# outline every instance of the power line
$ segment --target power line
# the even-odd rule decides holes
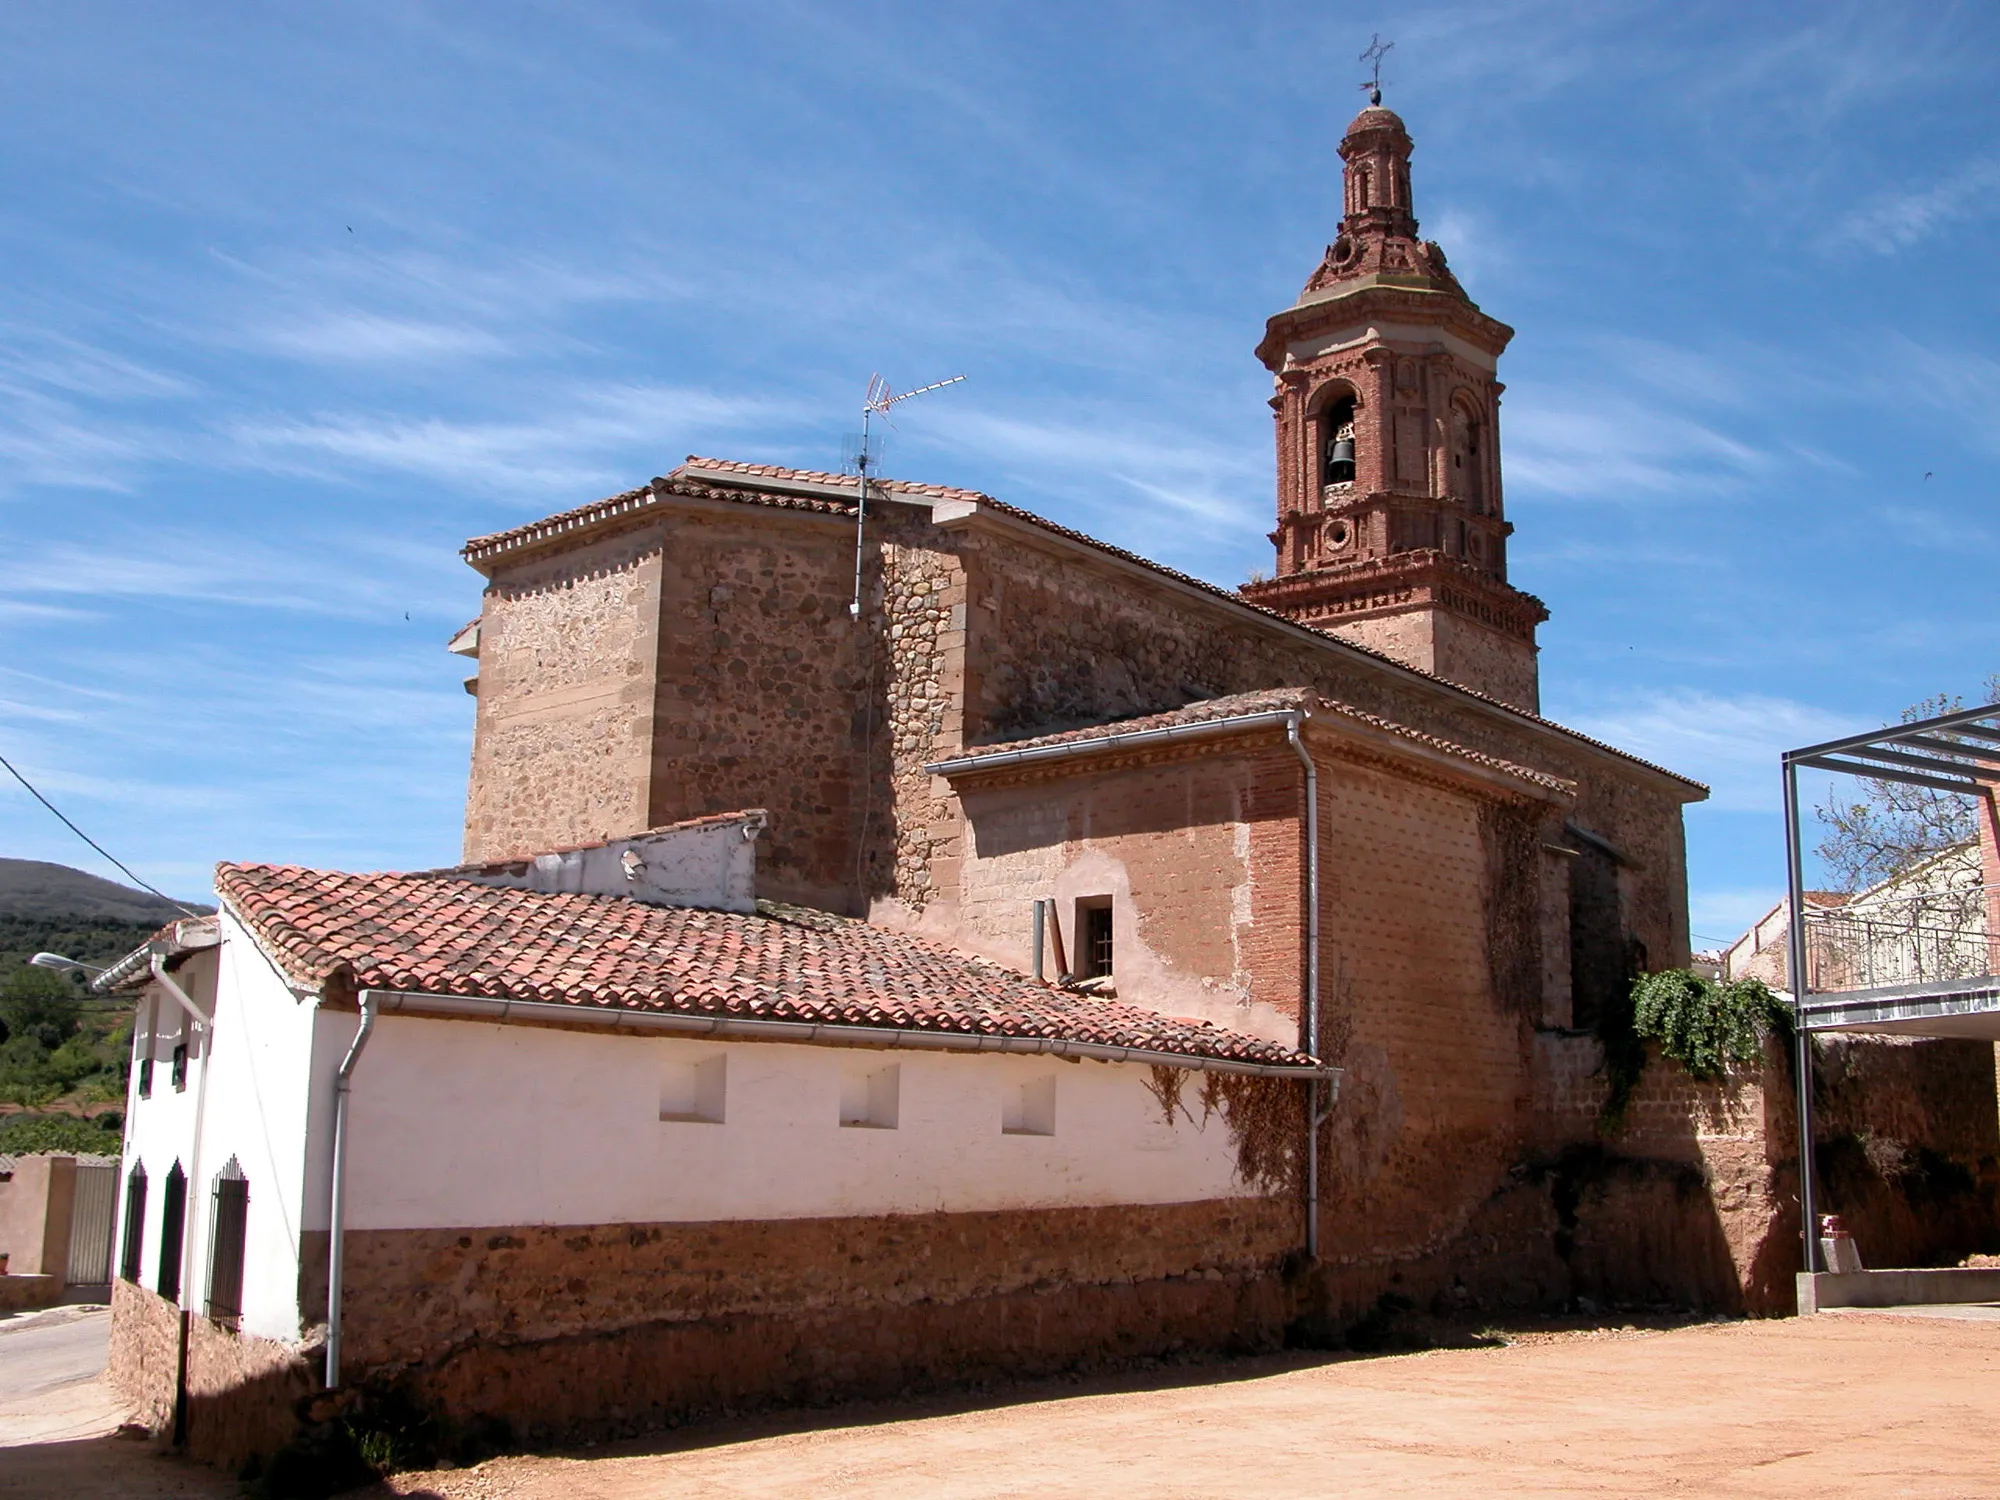
[[[139,877],[126,865],[93,839],[57,808],[15,767],[0,755],[0,767],[4,767],[29,793],[78,837],[122,872],[139,887],[167,902],[191,918],[202,914],[170,897]]]

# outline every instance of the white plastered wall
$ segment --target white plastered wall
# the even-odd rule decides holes
[[[129,1173],[135,1161],[143,1163],[149,1180],[140,1282],[157,1289],[166,1178],[177,1160],[188,1176],[182,1304],[199,1313],[207,1310],[214,1181],[233,1156],[248,1183],[241,1330],[249,1334],[287,1340],[299,1338],[298,1271],[311,1101],[308,1094],[315,1005],[297,998],[240,926],[224,913],[221,947],[194,956],[175,976],[214,1017],[212,1042],[202,1054],[191,1052],[184,1090],[172,1088],[169,1060],[186,1014],[155,985],[140,1003],[141,1030],[149,1013],[159,1017],[151,1098],[139,1099],[136,1065],[130,1090],[115,1255],[122,1257]]]
[[[771,1219],[1192,1201],[1240,1195],[1233,1143],[1218,1117],[1202,1123],[1196,1079],[1185,1092],[1194,1114],[1168,1125],[1142,1066],[1034,1058],[593,1034],[539,1027],[384,1015],[355,1073],[349,1127],[349,1228],[358,1229]],[[687,1113],[686,1066],[724,1059],[723,1123],[660,1119],[663,1105]],[[851,1075],[895,1067],[894,1128],[842,1127],[843,1105],[866,1095]],[[323,1015],[314,1071],[329,1078],[352,1033],[353,1016]],[[1040,1124],[1049,1083],[1053,1082],[1053,1134],[1006,1133],[1008,1119]]]

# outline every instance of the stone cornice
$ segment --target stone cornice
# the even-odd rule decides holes
[[[1365,276],[1310,293],[1268,319],[1266,334],[1254,352],[1269,369],[1281,369],[1288,345],[1319,330],[1387,315],[1393,320],[1448,327],[1497,359],[1512,339],[1513,328],[1485,314],[1459,292],[1426,276],[1381,274]]]
[[[1243,586],[1244,598],[1317,628],[1378,614],[1401,612],[1419,604],[1443,608],[1532,645],[1535,627],[1548,618],[1547,608],[1538,598],[1498,581],[1464,561],[1427,549],[1359,563],[1307,571]]]

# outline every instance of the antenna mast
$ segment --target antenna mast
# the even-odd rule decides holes
[[[863,410],[861,439],[856,459],[859,481],[853,598],[850,607],[850,616],[858,622],[861,610],[865,515],[870,468],[873,462],[871,421],[879,413],[886,421],[889,410],[898,403],[964,381],[967,377],[960,375],[907,392],[895,393],[883,376],[871,375]]]

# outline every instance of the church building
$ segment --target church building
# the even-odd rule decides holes
[[[1231,592],[972,490],[694,457],[646,485],[466,544],[485,596],[451,648],[472,660],[475,726],[461,866],[393,876],[224,864],[216,918],[167,930],[95,982],[138,999],[110,1376],[153,1424],[232,1464],[390,1393],[443,1425],[503,1422],[531,1440],[626,1430],[767,1401],[819,1400],[1144,1357],[1334,1343],[1374,1307],[1557,1308],[1588,1298],[1738,1311],[1785,1306],[1798,1246],[1783,1084],[1701,1084],[1659,1065],[1610,1113],[1600,1028],[1636,974],[1689,962],[1683,810],[1704,787],[1538,715],[1537,600],[1511,583],[1497,367],[1512,331],[1476,307],[1414,218],[1409,134],[1378,104],[1348,127],[1338,236],[1256,347],[1271,376],[1276,454],[1273,576]]]
[[[769,809],[759,894],[906,932],[1129,1004],[1301,1048],[1345,1075],[1315,1153],[1321,1179],[1311,1237],[1332,1304],[1366,1304],[1391,1285],[1474,1279],[1495,1237],[1479,1226],[1529,1162],[1594,1139],[1595,1020],[1638,972],[1689,960],[1682,807],[1706,795],[1698,783],[1539,717],[1536,629],[1547,611],[1509,581],[1497,363],[1512,331],[1477,308],[1417,224],[1404,122],[1379,105],[1361,112],[1342,140],[1345,214],[1296,301],[1271,316],[1256,353],[1272,373],[1276,464],[1275,575],[1232,593],[980,493],[910,480],[869,481],[855,600],[857,478],[697,456],[643,487],[467,544],[464,557],[488,579],[481,616],[453,645],[478,663],[465,859],[510,859],[748,805]],[[1525,1298],[1553,1295],[1564,1275],[1543,1237],[1530,1271],[1495,1272]],[[1726,1258],[1704,1263],[1704,1295],[1737,1296]]]

